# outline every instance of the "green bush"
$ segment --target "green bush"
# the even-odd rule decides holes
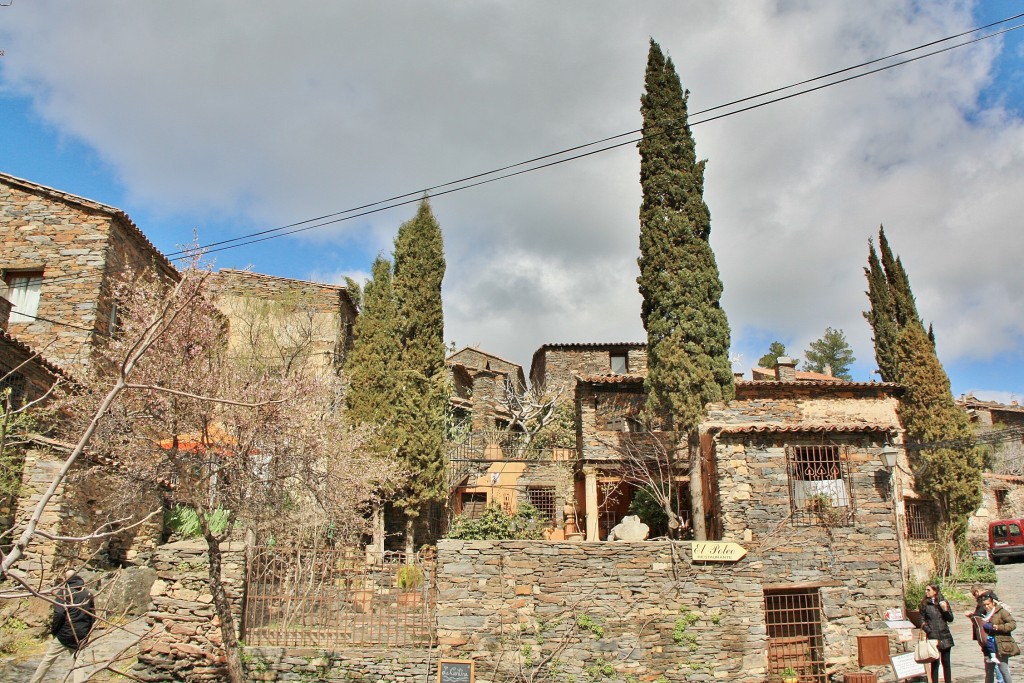
[[[972,558],[964,561],[960,564],[958,573],[952,580],[958,583],[995,583],[997,580],[995,566],[990,560],[983,558]]]
[[[196,538],[202,536],[197,512],[191,506],[177,505],[166,513],[166,525],[169,530],[184,539]],[[217,535],[221,534],[226,528],[228,521],[229,511],[218,508],[211,513],[209,520],[210,530]]]
[[[919,609],[925,595],[925,590],[926,584],[912,578],[905,584],[905,604],[908,611],[915,611]]]
[[[539,540],[543,538],[543,532],[549,521],[531,504],[521,501],[515,514],[507,513],[500,505],[489,505],[479,518],[473,519],[460,515],[454,519],[447,534],[447,538],[461,540]]]

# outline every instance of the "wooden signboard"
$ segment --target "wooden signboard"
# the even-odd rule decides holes
[[[908,652],[890,657],[890,661],[897,681],[901,681],[905,679],[920,676],[927,676],[924,664],[915,661],[915,652]]]
[[[470,660],[449,660],[441,659],[438,663],[438,683],[475,683],[475,662]]]
[[[692,560],[697,561],[726,562],[736,561],[742,558],[747,552],[745,548],[734,542],[714,541],[693,541],[691,545]]]

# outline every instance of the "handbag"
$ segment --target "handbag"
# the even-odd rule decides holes
[[[929,639],[922,633],[922,638],[918,640],[915,646],[915,661],[919,663],[929,663],[939,659],[938,640]]]

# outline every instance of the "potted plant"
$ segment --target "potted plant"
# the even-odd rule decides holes
[[[912,578],[905,583],[905,596],[906,618],[919,628],[921,625],[920,606],[924,598],[926,584],[918,581]]]
[[[795,669],[791,666],[787,666],[781,673],[782,681],[784,683],[798,683],[799,678]]]
[[[412,564],[406,564],[399,568],[396,574],[396,585],[399,590],[397,598],[399,605],[416,605],[422,601],[422,597],[420,589],[424,581],[424,572],[420,566]]]

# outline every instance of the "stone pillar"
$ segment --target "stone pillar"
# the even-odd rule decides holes
[[[598,505],[597,472],[595,467],[584,467],[583,471],[585,478],[586,533],[586,541],[599,541],[599,512]]]

